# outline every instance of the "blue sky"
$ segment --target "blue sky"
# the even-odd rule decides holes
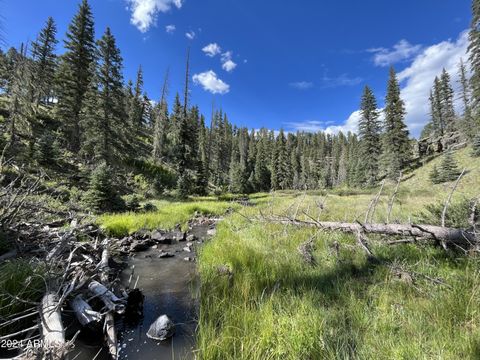
[[[407,122],[413,134],[417,136],[428,117],[428,92],[434,77],[445,67],[455,76],[458,61],[465,53],[467,44],[465,31],[470,21],[470,0],[323,0],[273,1],[267,0],[90,0],[95,16],[97,37],[101,36],[106,26],[111,27],[123,54],[126,79],[134,78],[138,66],[142,64],[145,74],[146,89],[151,98],[158,99],[165,71],[170,68],[170,97],[182,90],[186,48],[191,46],[192,101],[200,106],[203,113],[210,116],[212,105],[225,110],[235,124],[252,128],[268,127],[274,129],[299,130],[355,130],[361,93],[366,83],[372,87],[382,107],[389,65],[394,65],[400,75],[403,96],[409,112]],[[16,46],[22,42],[34,39],[48,16],[53,16],[59,27],[59,37],[63,39],[67,27],[78,6],[78,0],[1,0],[0,11],[4,18],[4,31],[7,44]]]

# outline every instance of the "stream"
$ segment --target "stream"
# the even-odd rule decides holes
[[[128,285],[130,277],[132,289],[138,277],[137,286],[145,295],[143,317],[135,320],[119,319],[116,323],[120,353],[119,359],[141,360],[194,359],[196,321],[198,312],[196,298],[199,287],[195,261],[196,257],[195,247],[208,238],[210,229],[214,226],[208,223],[193,225],[187,233],[196,237],[192,252],[185,251],[186,242],[175,240],[172,245],[161,244],[126,258],[127,268],[121,273],[121,281],[124,285]],[[110,359],[107,351],[102,345],[102,336],[82,331],[75,344],[75,348],[69,355],[69,359],[88,360],[97,359],[102,360]],[[148,338],[146,334],[150,326],[162,314],[167,315],[175,325],[175,335],[170,339],[163,341],[156,341]],[[168,258],[158,258],[162,250],[175,256]],[[182,237],[180,232],[171,232],[175,239]]]

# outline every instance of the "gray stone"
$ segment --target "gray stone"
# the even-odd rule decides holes
[[[152,339],[162,341],[167,339],[173,336],[175,332],[175,326],[171,320],[169,319],[167,315],[162,315],[151,325],[147,333],[147,336]]]

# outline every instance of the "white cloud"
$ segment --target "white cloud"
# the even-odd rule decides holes
[[[233,52],[231,51],[225,51],[221,56],[222,67],[225,71],[230,72],[234,70],[237,66],[237,64],[232,60],[233,54]]]
[[[195,39],[196,35],[197,34],[193,31],[190,31],[186,33],[185,36],[190,40],[191,40]]]
[[[222,67],[225,71],[230,72],[234,70],[237,66],[237,64],[231,60],[226,60],[228,61],[223,62]]]
[[[144,33],[149,30],[150,27],[156,24],[158,13],[166,13],[174,6],[181,9],[183,0],[126,0],[132,13],[131,18],[131,23]]]
[[[409,67],[408,67],[397,75],[401,83],[401,96],[405,103],[407,113],[405,119],[412,136],[418,137],[422,129],[430,119],[429,112],[430,112],[429,95],[435,77],[441,74],[444,67],[450,74],[452,81],[452,85],[456,85],[458,78],[458,65],[461,57],[466,63],[467,55],[466,55],[468,44],[468,32],[464,31],[456,40],[449,40],[427,47],[415,57]],[[334,133],[340,131],[357,131],[359,117],[361,113],[357,110],[351,114],[347,121],[341,125],[331,126],[320,128],[328,132]]]
[[[176,26],[172,24],[173,25],[167,25],[165,28],[167,33],[169,34],[173,34],[175,32],[176,28]]]
[[[358,122],[360,118],[360,111],[355,111],[357,112],[352,113],[348,120],[342,125],[333,125],[334,121],[324,121],[310,120],[298,122],[289,122],[285,124],[287,128],[293,131],[310,132],[314,132],[323,131],[330,134],[336,134],[341,131],[345,134],[349,132],[357,132]]]
[[[363,78],[359,77],[349,77],[348,74],[342,74],[342,75],[335,77],[329,77],[325,74],[322,80],[323,84],[323,88],[330,88],[348,86],[354,86],[358,85],[363,82]]]
[[[219,79],[214,71],[210,70],[205,72],[198,74],[193,75],[193,80],[195,84],[202,86],[205,91],[209,91],[213,94],[227,94],[230,90],[230,86],[220,79]]]
[[[408,41],[403,39],[394,45],[392,49],[382,48],[375,48],[366,50],[374,54],[373,60],[376,66],[383,66],[381,67],[389,66],[395,63],[412,59],[415,56],[421,51],[422,47],[421,45],[411,45]]]
[[[211,43],[204,47],[202,50],[206,55],[210,57],[214,57],[222,52],[220,46],[216,43]]]
[[[306,90],[311,88],[314,86],[313,82],[303,81],[299,81],[297,82],[293,82],[289,84],[289,86],[299,90]]]
[[[444,67],[452,77],[452,85],[456,85],[458,77],[458,65],[461,57],[466,61],[467,55],[466,55],[468,44],[468,32],[466,31],[459,35],[457,40],[448,40],[429,47],[416,57],[410,66],[398,74],[398,78],[402,83],[402,89],[401,94],[402,98],[405,102],[407,114],[406,118],[406,122],[410,130],[414,136],[418,136],[424,126],[429,120],[429,93],[434,81],[435,76],[439,75]]]

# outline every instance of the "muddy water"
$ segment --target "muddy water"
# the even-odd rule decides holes
[[[163,360],[194,359],[195,335],[197,307],[197,303],[195,299],[198,287],[195,261],[185,261],[185,257],[196,258],[195,253],[183,251],[187,242],[177,242],[171,245],[158,245],[158,248],[137,253],[127,260],[128,267],[124,270],[121,276],[122,283],[127,285],[133,269],[132,288],[138,279],[137,287],[145,294],[144,309],[144,316],[136,321],[119,320],[116,324],[118,331],[118,338],[120,346],[120,359],[139,360]],[[70,355],[73,359],[79,352],[77,359],[93,359],[98,352],[97,359],[109,359],[108,355],[98,342],[102,340],[99,336],[91,336],[83,333]],[[150,326],[162,314],[167,314],[176,326],[176,334],[168,340],[160,342],[147,338],[146,333]],[[193,234],[199,239],[204,241],[207,237],[208,225],[196,225],[188,233]],[[176,256],[169,258],[157,258],[162,249]],[[200,246],[195,242],[195,246]]]

